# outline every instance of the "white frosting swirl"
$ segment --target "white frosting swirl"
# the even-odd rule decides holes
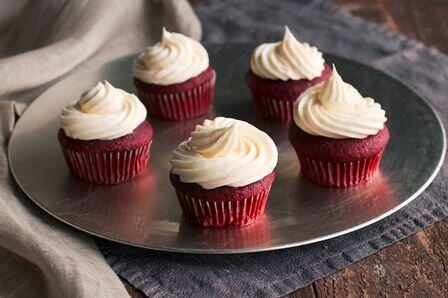
[[[191,134],[188,140],[183,142],[174,150],[171,162],[172,168],[172,173],[179,176],[182,182],[198,184],[205,189],[212,189],[223,186],[241,187],[260,180],[271,173],[277,164],[278,154],[275,144],[267,134],[246,122],[229,118],[218,117],[213,120],[205,120],[202,125],[197,125],[195,130]]]
[[[137,97],[122,90],[115,88],[109,83],[106,80],[104,84],[100,82],[82,95],[79,101],[75,101],[64,107],[60,115],[60,125],[67,136],[74,139],[87,140],[111,140],[132,133],[134,129],[146,119],[146,109]]]
[[[347,138],[352,138],[361,139],[371,135],[375,135],[383,128],[386,121],[385,111],[381,109],[380,104],[374,102],[373,98],[363,98],[357,90],[351,85],[344,82],[333,64],[333,72],[329,79],[308,89],[299,97],[294,106],[294,120],[297,126],[309,134],[338,139]]]
[[[207,69],[209,65],[209,59],[208,54],[204,47],[198,42],[193,39],[179,33],[169,33],[164,27],[161,41],[152,46],[148,47],[135,61],[133,67],[134,76],[146,83],[161,85],[170,85],[183,82],[198,75]]]
[[[299,80],[304,79],[311,80],[317,77],[320,77],[324,68],[324,60],[320,51],[315,47],[310,46],[308,43],[301,43],[296,39],[287,26],[285,26],[285,32],[283,40],[280,42],[262,44],[255,49],[252,55],[250,63],[251,70],[258,76],[262,78],[274,80]]]

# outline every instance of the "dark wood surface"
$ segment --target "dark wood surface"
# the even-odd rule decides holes
[[[439,297],[448,297],[448,219],[432,226],[350,266],[293,293],[287,296],[292,298],[305,297]],[[448,0],[331,0],[357,16],[377,23],[439,49],[444,53],[448,53]],[[135,289],[125,281],[123,282],[132,297],[144,297],[143,293]]]
[[[321,280],[288,296],[288,297],[376,297],[380,296],[391,297],[448,297],[448,220],[444,220],[421,231],[383,250]],[[355,15],[380,24],[390,29],[421,41],[426,44],[437,48],[443,52],[448,54],[448,0],[331,0]]]

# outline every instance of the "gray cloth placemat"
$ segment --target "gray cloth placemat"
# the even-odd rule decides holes
[[[445,163],[441,172],[427,190],[406,207],[378,223],[344,236],[308,246],[270,252],[238,255],[193,255],[171,254],[137,250],[107,242],[99,241],[100,247],[113,270],[147,295],[161,297],[184,296],[202,297],[207,296],[277,296],[286,294],[309,284],[420,230],[448,216],[448,167]],[[195,8],[203,24],[204,42],[255,41],[275,41],[281,39],[285,23],[296,33],[300,40],[306,40],[327,52],[357,60],[373,66],[401,79],[425,96],[443,119],[444,124],[448,124],[448,57],[436,50],[370,23],[356,18],[327,2],[319,1],[273,1],[269,0],[245,1],[215,1],[203,2]]]

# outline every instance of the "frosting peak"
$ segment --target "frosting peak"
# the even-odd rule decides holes
[[[301,43],[296,39],[287,26],[285,26],[285,33],[282,42],[262,44],[255,49],[251,57],[250,66],[253,72],[260,77],[273,80],[300,80],[302,79],[311,80],[322,75],[324,68],[324,60],[321,53],[316,47],[312,47],[307,43]]]
[[[277,149],[271,138],[265,133],[246,122],[229,118],[218,117],[213,120],[205,120],[202,125],[197,125],[187,141],[182,142],[174,151],[171,161],[173,175],[178,175],[182,182],[199,184],[205,189],[211,189],[223,186],[241,187],[260,180],[271,173],[275,168],[278,157]]]
[[[362,101],[363,98],[359,92],[352,86],[344,82],[337,71],[333,63],[333,72],[331,76],[325,81],[321,92],[318,97],[319,102],[327,109],[335,109],[339,110],[350,109],[356,108],[356,104]]]
[[[308,89],[302,93],[294,105],[294,121],[297,126],[309,134],[338,139],[347,138],[363,139],[370,135],[376,135],[383,128],[386,121],[385,111],[381,109],[380,104],[374,102],[373,98],[363,98],[361,94],[351,85],[343,81],[333,64],[333,73],[327,81],[318,84]]]
[[[107,81],[103,83],[99,82],[98,84],[81,95],[81,100],[72,102],[63,109],[60,115],[60,125],[67,136],[74,139],[87,140],[111,140],[132,133],[134,129],[144,121],[146,117],[146,109],[137,97],[120,89],[115,88]]]
[[[216,157],[223,157],[229,153],[234,152],[238,149],[237,132],[235,123],[232,123],[228,126],[218,127],[220,123],[216,123],[210,120],[205,120],[203,125],[197,125],[195,131],[192,132],[187,144],[193,152],[195,152],[207,158]]]
[[[81,95],[81,97],[77,104],[79,108],[82,112],[93,114],[103,114],[114,113],[120,111],[123,107],[123,102],[122,95],[117,93],[117,89],[114,88],[109,82],[105,81],[104,84],[100,82],[95,86]]]
[[[209,61],[208,54],[204,47],[198,42],[193,39],[179,33],[172,33],[163,28],[161,41],[152,46],[148,47],[143,53],[141,53],[134,63],[133,70],[134,76],[144,82],[151,84],[166,85],[170,85],[183,82],[198,75],[207,69],[209,65]]]

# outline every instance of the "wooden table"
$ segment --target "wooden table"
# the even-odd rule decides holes
[[[358,297],[362,296],[417,297],[448,297],[448,218],[419,232],[391,246],[344,269],[318,281],[287,296],[289,297]],[[390,29],[401,33],[448,53],[448,0],[331,0],[357,16],[380,24]],[[125,281],[123,282],[132,297],[142,297],[143,293],[135,289]]]

